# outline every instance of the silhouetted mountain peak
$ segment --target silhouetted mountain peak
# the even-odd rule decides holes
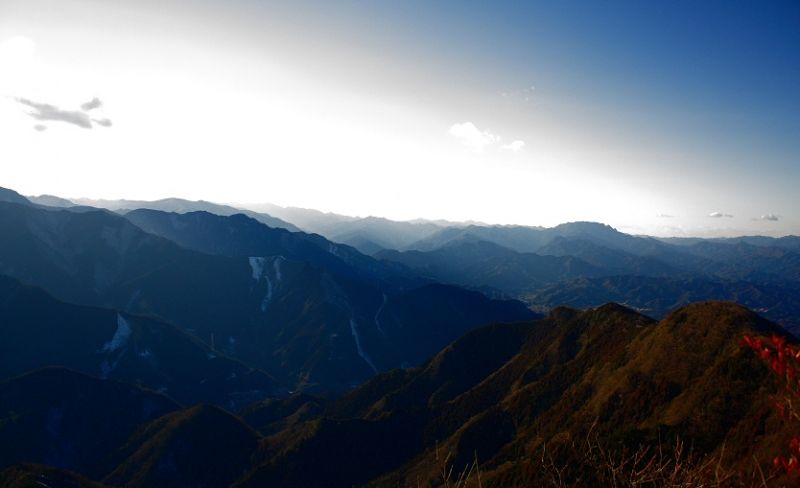
[[[560,224],[553,228],[556,233],[563,236],[567,236],[575,234],[599,234],[616,235],[623,234],[610,225],[596,222],[586,221],[574,221]]]
[[[64,208],[71,207],[75,206],[75,203],[67,199],[62,198],[52,195],[43,194],[38,196],[27,196],[29,201],[35,204],[47,206],[52,207],[60,207]]]
[[[19,204],[26,205],[30,205],[31,203],[28,199],[13,190],[0,187],[0,202],[6,202]]]

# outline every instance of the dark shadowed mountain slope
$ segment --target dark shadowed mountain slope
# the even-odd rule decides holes
[[[274,393],[274,380],[264,373],[222,356],[202,342],[175,327],[163,322],[106,309],[74,305],[58,301],[39,289],[23,285],[12,279],[0,276],[0,377],[8,377],[46,366],[63,366],[89,374],[141,384],[163,391],[180,401],[190,403],[201,401],[212,402],[233,408]]]
[[[4,238],[0,243],[0,272],[25,282],[37,284],[60,298],[79,303],[109,303],[107,297],[117,283],[129,282],[160,268],[166,263],[185,260],[186,253],[171,242],[145,233],[123,218],[101,211],[77,213],[66,210],[46,210],[28,206],[0,203],[0,225],[4,230]]]
[[[116,486],[137,487],[167,486],[176,487],[218,487],[227,486],[243,475],[253,462],[252,458],[259,446],[259,435],[239,419],[224,411],[212,406],[200,405],[165,415],[139,430],[120,451],[127,453],[126,459],[105,479],[106,483]]]
[[[453,287],[427,286],[391,295],[359,282],[339,279],[306,263],[290,261],[279,256],[270,258],[250,258],[247,282],[233,281],[219,270],[208,277],[196,270],[203,270],[204,263],[167,274],[155,273],[137,282],[137,288],[143,291],[133,310],[154,311],[179,323],[192,324],[195,333],[206,340],[214,342],[216,349],[266,370],[293,388],[344,389],[362,382],[378,372],[405,365],[417,364],[466,331],[491,321],[517,320],[532,317],[532,312],[519,302],[492,301],[476,293]],[[464,309],[464,314],[450,315],[446,321],[437,322],[433,320],[441,310]],[[177,293],[173,290],[183,290],[192,282],[192,293]],[[237,307],[236,299],[245,302]],[[145,299],[144,290],[150,290]]]
[[[781,285],[761,285],[743,281],[716,281],[700,278],[664,278],[640,276],[613,276],[598,278],[582,278],[545,287],[521,298],[537,310],[543,311],[564,305],[577,308],[592,308],[611,301],[620,303],[656,318],[662,318],[675,309],[693,302],[712,300],[730,300],[744,305],[793,332],[800,330],[800,286],[796,283],[785,283]]]
[[[641,276],[654,276],[661,277],[686,275],[687,271],[677,268],[658,258],[649,256],[641,256],[603,246],[592,241],[579,238],[571,238],[559,236],[540,248],[537,253],[546,256],[569,256],[577,258],[599,268],[603,269],[605,273],[626,274]]]
[[[353,247],[365,255],[372,256],[386,249],[385,247],[378,244],[367,237],[357,235],[350,238],[342,239],[339,241]]]
[[[302,393],[297,393],[284,398],[267,399],[250,405],[239,412],[242,419],[253,428],[262,434],[269,435],[279,432],[292,425],[316,418],[323,413],[327,401],[323,399]]]
[[[7,235],[0,243],[0,271],[21,281],[39,286],[60,299],[82,304],[99,305],[146,315],[157,315],[193,333],[214,348],[212,333],[226,341],[234,331],[263,323],[262,309],[265,285],[258,286],[248,259],[213,256],[184,249],[170,241],[144,232],[122,217],[102,211],[76,213],[65,210],[53,211],[18,205],[0,203],[0,221]]]
[[[376,254],[377,258],[402,264],[425,276],[444,282],[475,288],[488,287],[500,290],[512,296],[516,296],[547,284],[582,276],[598,276],[603,274],[603,270],[571,256],[542,256],[530,253],[519,253],[490,242],[477,240],[467,237],[462,240],[454,241],[436,250],[427,252],[415,251],[382,251]]]
[[[7,488],[103,488],[107,486],[91,480],[71,471],[38,464],[22,463],[0,470],[0,486]]]
[[[491,300],[479,293],[466,291],[460,288],[446,285],[429,285],[395,296],[375,317],[375,328],[379,334],[385,333],[391,343],[398,344],[397,350],[409,351],[408,355],[396,359],[406,366],[417,365],[434,355],[443,347],[452,341],[448,337],[460,337],[466,332],[479,326],[495,322],[507,322],[533,319],[539,317],[526,308],[522,303],[514,300]],[[441,344],[437,349],[428,349],[428,344]]]
[[[7,237],[0,241],[0,273],[41,287],[58,298],[82,304],[97,305],[141,315],[155,315],[184,329],[221,353],[268,372],[291,388],[343,389],[358,384],[376,373],[427,357],[468,330],[491,321],[521,320],[533,316],[522,305],[476,299],[473,292],[452,288],[448,293],[436,295],[440,300],[417,306],[410,299],[429,300],[422,292],[415,290],[393,295],[361,281],[344,279],[310,264],[275,256],[235,257],[212,255],[183,248],[172,241],[147,233],[120,216],[101,211],[79,213],[0,203],[0,223]],[[447,334],[420,332],[421,323],[430,328],[431,321],[425,315],[466,302],[473,303],[472,313],[440,326]],[[390,312],[398,300],[409,307],[402,320]],[[415,342],[411,337],[428,337],[440,342]]]
[[[326,271],[346,278],[362,280],[389,291],[421,285],[425,283],[403,267],[394,264],[381,262],[367,256],[348,246],[334,243],[318,235],[272,228],[242,214],[225,217],[205,212],[195,212],[180,214],[141,209],[127,213],[126,218],[147,232],[167,238],[187,248],[211,254],[230,256],[282,256],[288,259],[309,262]]]
[[[122,460],[115,457],[116,449],[124,443],[139,425],[179,408],[178,404],[161,394],[112,380],[102,380],[60,368],[50,368],[36,371],[19,377],[0,382],[0,468],[19,463],[38,463],[77,471],[93,479],[98,479]]]
[[[377,486],[416,486],[442,483],[442,473],[451,467],[457,474],[476,459],[480,460],[483,486],[537,486],[545,480],[536,478],[536,466],[545,441],[566,467],[575,451],[553,449],[574,439],[582,443],[590,430],[602,444],[616,450],[684,439],[700,454],[724,451],[726,465],[748,462],[754,454],[766,466],[783,441],[768,398],[774,389],[766,369],[758,359],[737,345],[743,335],[778,333],[781,329],[739,306],[730,303],[710,302],[683,307],[659,323],[615,304],[584,312],[561,308],[542,321],[476,330],[449,346],[421,368],[384,373],[341,399],[320,419],[295,425],[269,438],[268,460],[245,478],[245,486],[263,486],[273,483],[289,486],[371,484]],[[577,472],[563,471],[566,480],[575,483]],[[347,431],[347,443],[340,442]]]

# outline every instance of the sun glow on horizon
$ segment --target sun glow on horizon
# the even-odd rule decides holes
[[[215,16],[211,7],[173,2],[161,13],[148,2],[117,7],[76,0],[67,7],[51,0],[17,4],[18,17],[0,23],[0,129],[7,137],[0,151],[5,164],[3,185],[31,194],[50,193],[69,197],[155,199],[172,196],[227,202],[268,202],[354,215],[374,215],[403,220],[419,218],[484,221],[499,224],[554,225],[565,221],[592,220],[653,234],[696,232],[785,234],[800,231],[800,220],[788,208],[798,199],[785,191],[758,191],[759,206],[736,197],[747,188],[741,179],[722,174],[706,152],[680,142],[668,143],[609,119],[607,109],[574,106],[544,83],[508,90],[516,75],[512,70],[485,78],[495,86],[488,90],[460,77],[464,67],[429,71],[434,59],[380,56],[393,51],[329,29],[324,42],[307,36],[311,25],[327,25],[318,18],[304,26],[241,4],[235,14]],[[766,172],[757,177],[784,187],[787,179]],[[737,216],[727,221],[707,217],[717,210]],[[260,19],[273,29],[258,27],[247,15]]]

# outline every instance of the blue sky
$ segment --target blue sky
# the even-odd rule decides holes
[[[0,128],[13,138],[0,152],[9,169],[2,184],[30,194],[54,193],[69,197],[148,198],[179,196],[231,202],[270,202],[346,213],[408,219],[417,217],[542,225],[574,220],[598,220],[631,232],[668,235],[800,234],[800,198],[795,188],[800,179],[800,4],[788,2],[353,2],[178,1],[1,0],[0,5],[0,71],[13,74],[1,82]],[[103,105],[80,115],[96,121],[89,130],[62,119],[96,96]]]

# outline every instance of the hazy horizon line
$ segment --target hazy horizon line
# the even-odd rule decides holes
[[[282,205],[270,202],[244,202],[218,201],[202,199],[194,199],[177,196],[172,196],[155,199],[115,198],[66,197],[48,193],[43,193],[38,195],[22,195],[28,198],[53,197],[67,200],[76,204],[80,202],[143,202],[150,203],[167,200],[181,200],[191,202],[203,202],[266,214],[281,220],[286,220],[270,213],[261,207],[266,206],[317,212],[321,214],[347,218],[352,220],[379,219],[398,223],[421,224],[426,223],[448,227],[467,226],[490,227],[512,227],[550,229],[568,224],[581,223],[590,223],[608,226],[619,232],[638,237],[647,237],[659,239],[731,239],[751,237],[764,237],[776,239],[791,237],[800,237],[800,232],[776,235],[748,233],[731,228],[729,233],[724,229],[717,229],[709,228],[706,235],[698,234],[689,234],[690,230],[682,231],[676,228],[674,232],[658,235],[635,231],[636,226],[616,226],[599,220],[569,220],[551,226],[519,223],[495,223],[473,220],[456,220],[444,218],[418,217],[407,219],[398,219],[374,214],[360,215],[347,214],[315,208],[290,205]],[[289,224],[298,225],[287,220]]]

